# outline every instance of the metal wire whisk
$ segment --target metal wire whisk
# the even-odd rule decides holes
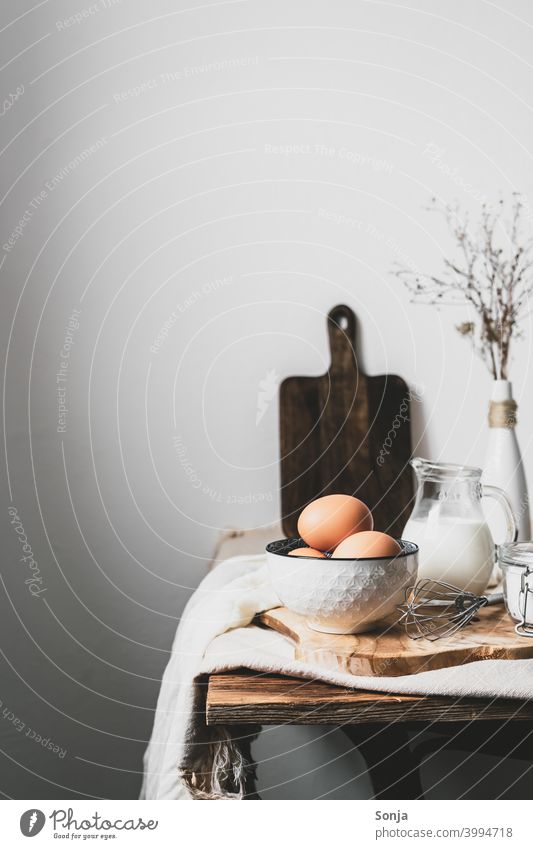
[[[478,596],[445,582],[426,579],[420,579],[414,587],[406,590],[405,604],[398,607],[402,614],[400,620],[404,625],[408,636],[415,640],[424,638],[432,641],[451,636],[458,630],[467,625],[482,607],[503,602],[503,594],[498,593],[487,596]]]

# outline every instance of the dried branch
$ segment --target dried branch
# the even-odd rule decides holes
[[[443,271],[441,276],[417,273],[410,268],[399,264],[394,265],[393,273],[408,287],[414,302],[437,305],[470,305],[476,320],[462,322],[456,328],[461,335],[469,339],[475,351],[484,361],[494,378],[507,379],[512,341],[523,336],[523,326],[531,312],[531,299],[533,295],[533,236],[525,236],[527,217],[523,201],[519,195],[513,195],[508,218],[503,199],[494,207],[483,204],[479,220],[475,228],[471,227],[468,215],[462,214],[458,202],[444,205],[433,199],[427,209],[442,215],[449,231],[457,245],[457,253],[452,259],[443,258]]]

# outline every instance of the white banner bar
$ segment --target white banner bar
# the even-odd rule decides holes
[[[188,802],[112,800],[98,801],[4,801],[0,808],[2,847],[28,846],[28,839],[36,838],[35,847],[70,845],[117,846],[201,849],[279,848],[332,849],[333,845],[355,849],[401,847],[412,849],[466,847],[516,847],[522,849],[532,845],[532,828],[526,813],[532,804],[527,801],[386,801],[303,801],[207,803]]]

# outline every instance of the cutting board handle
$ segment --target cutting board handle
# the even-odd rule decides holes
[[[356,342],[356,318],[352,309],[346,305],[340,304],[331,309],[328,315],[328,329],[331,357],[330,373],[345,373],[351,371],[357,371]]]

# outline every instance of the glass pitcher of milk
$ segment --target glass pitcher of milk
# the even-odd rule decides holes
[[[411,462],[417,476],[418,488],[414,508],[402,535],[404,539],[416,543],[419,547],[419,564],[418,577],[443,581],[478,595],[483,594],[492,573],[496,554],[494,542],[482,511],[481,500],[483,496],[495,498],[504,511],[507,527],[507,542],[515,542],[517,534],[517,523],[510,503],[504,491],[496,487],[481,484],[482,469],[465,466],[430,462],[421,458],[414,458]]]

